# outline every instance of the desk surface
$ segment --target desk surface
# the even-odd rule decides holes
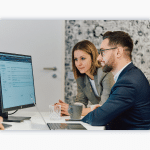
[[[8,130],[49,130],[47,126],[45,124],[43,120],[38,112],[28,112],[21,110],[19,110],[21,111],[11,116],[31,117],[31,119],[30,120],[26,120],[22,122],[19,123],[15,122],[5,122],[3,123],[10,124],[12,125],[12,127],[5,129]],[[47,123],[80,123],[88,130],[104,130],[104,126],[92,126],[86,123],[84,123],[80,121],[74,121],[76,122],[70,121],[65,121],[65,119],[70,119],[70,116],[64,116],[60,118],[62,119],[58,120],[50,120],[49,116],[49,112],[43,112],[41,113],[44,118],[44,119],[46,122]]]

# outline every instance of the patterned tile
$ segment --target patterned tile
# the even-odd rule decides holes
[[[142,70],[149,81],[150,83],[150,21],[148,20],[66,20],[65,23],[65,101],[68,103],[72,103],[74,100],[76,96],[77,92],[77,87],[75,79],[68,79],[68,72],[72,72],[72,63],[71,61],[72,49],[75,44],[80,41],[86,39],[92,42],[93,42],[98,50],[102,41],[102,35],[107,31],[124,31],[128,33],[132,38],[134,42],[134,48],[132,53],[132,57],[133,63],[137,66]]]

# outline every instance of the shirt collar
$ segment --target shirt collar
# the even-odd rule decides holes
[[[120,74],[123,70],[124,68],[128,66],[131,62],[130,62],[126,65],[118,72],[117,73],[114,77],[114,81],[117,82],[117,80]]]

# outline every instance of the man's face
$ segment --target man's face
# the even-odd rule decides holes
[[[100,48],[100,49],[105,51],[103,51],[103,55],[99,54],[98,58],[97,59],[101,64],[103,72],[108,72],[113,71],[113,70],[115,66],[115,62],[116,62],[115,60],[114,49],[112,49],[110,48],[114,48],[108,45],[109,41],[109,39],[106,39],[102,41]],[[106,49],[110,49],[111,50],[104,50]]]

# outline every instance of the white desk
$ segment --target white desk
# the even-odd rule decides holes
[[[10,124],[12,125],[12,127],[5,129],[8,130],[49,130],[47,126],[46,126],[39,113],[37,112],[29,112],[21,110],[19,111],[21,112],[16,112],[18,113],[11,115],[14,116],[31,117],[31,119],[30,120],[26,120],[22,122],[19,123],[15,122],[5,122],[3,123]],[[59,120],[50,120],[49,116],[49,112],[42,112],[42,116],[43,116],[47,124],[48,123],[80,123],[88,130],[104,130],[104,126],[92,126],[86,123],[84,123],[80,121],[74,121],[76,122],[69,121],[65,121],[65,119],[69,119],[71,117],[67,116],[61,117],[61,119]]]

